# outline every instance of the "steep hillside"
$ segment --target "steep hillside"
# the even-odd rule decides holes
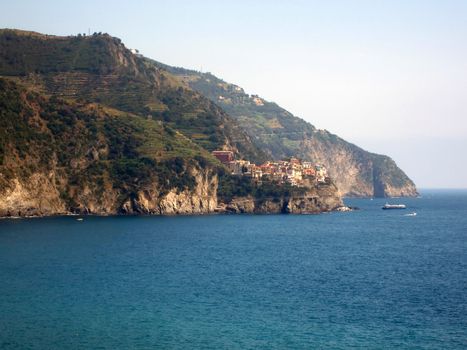
[[[243,89],[235,85],[227,83],[209,73],[202,73],[181,68],[175,68],[159,63],[155,64],[177,76],[194,90],[198,91],[220,106],[230,115],[236,119],[242,127],[250,136],[256,145],[268,153],[269,157],[279,159],[294,156],[324,164],[328,169],[339,189],[346,196],[374,196],[378,197],[395,196],[416,196],[417,192],[415,185],[401,169],[389,157],[368,152],[352,144],[325,130],[319,130],[307,122],[293,115],[274,103],[269,102],[255,95],[251,96],[245,93]]]
[[[163,121],[174,129],[178,130],[199,145],[208,150],[227,148],[235,150],[240,156],[259,161],[264,159],[265,155],[252,143],[250,137],[239,127],[237,123],[215,104],[205,97],[181,84],[174,76],[127,49],[118,38],[114,38],[106,34],[96,34],[92,36],[81,36],[60,37],[16,30],[0,29],[0,75],[17,80],[41,93],[71,99],[79,99],[91,102],[95,102],[121,110]]]
[[[146,213],[163,214],[212,212],[217,204],[217,161],[206,151],[164,123],[107,108],[96,104],[69,102],[53,97],[46,97],[27,90],[8,80],[0,79],[0,216],[47,215],[69,213],[115,214],[120,213]]]

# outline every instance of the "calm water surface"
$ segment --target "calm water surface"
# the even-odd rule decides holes
[[[348,204],[360,207],[361,211],[307,216],[278,215],[262,216],[145,217],[90,217],[81,222],[72,217],[0,221],[0,349],[296,349],[325,348],[333,349],[368,348],[467,349],[467,191],[426,191],[421,198],[390,201],[407,203],[408,210],[382,211],[383,200],[347,200]],[[416,217],[403,216],[410,212],[418,212]]]

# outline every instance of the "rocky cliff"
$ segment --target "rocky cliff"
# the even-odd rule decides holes
[[[20,179],[16,177],[9,180],[8,187],[1,188],[0,199],[0,217],[17,217],[80,214],[107,215],[126,214],[142,214],[163,215],[186,214],[198,214],[213,213],[217,205],[217,174],[203,169],[191,168],[190,172],[196,183],[193,189],[178,190],[173,188],[165,193],[157,181],[150,182],[133,194],[129,194],[116,188],[109,184],[104,191],[96,186],[86,185],[79,190],[66,193],[66,197],[62,195],[67,186],[67,176],[57,180],[56,174],[53,170],[48,174],[39,172]]]
[[[410,197],[419,195],[415,185],[390,157],[371,153],[345,141],[327,131],[314,129],[310,136],[303,137],[296,151],[297,156],[313,160],[326,166],[331,174],[335,179],[336,184],[343,195],[351,197],[396,197],[405,196]]]
[[[255,198],[251,196],[235,197],[227,204],[221,203],[222,211],[230,213],[250,213],[273,214],[285,213],[290,214],[309,214],[333,211],[344,206],[341,198],[335,185],[331,184],[322,184],[309,189],[305,192],[300,194],[295,194],[273,198]]]
[[[195,185],[191,190],[187,189],[180,191],[176,189],[171,189],[166,193],[162,193],[158,189],[157,183],[145,189],[141,189],[133,198],[129,198],[121,207],[119,211],[120,214],[150,214],[163,215],[186,214],[204,214],[214,212],[217,207],[217,193],[218,181],[217,174],[213,171],[197,168],[191,168],[190,175],[194,177]]]

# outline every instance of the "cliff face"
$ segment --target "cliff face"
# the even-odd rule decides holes
[[[4,217],[15,216],[13,217],[63,214],[68,211],[64,202],[60,197],[59,192],[54,183],[53,179],[49,178],[46,174],[41,173],[37,173],[24,180],[20,180],[17,178],[10,179],[8,183],[8,187],[2,189],[0,196],[0,217]]]
[[[157,190],[153,190],[158,186],[151,186],[144,190],[140,190],[135,197],[127,200],[119,209],[119,213],[130,214],[152,214],[163,215],[186,214],[202,214],[214,212],[217,206],[217,191],[218,181],[217,174],[211,171],[207,170],[193,168],[190,173],[194,178],[196,184],[193,190],[187,190],[179,191],[172,189],[167,193],[162,193]]]
[[[288,158],[293,156],[325,165],[342,194],[346,196],[380,197],[403,196],[414,196],[418,195],[415,185],[405,173],[389,157],[368,152],[324,130],[319,130],[307,122],[293,115],[274,103],[269,102],[255,95],[249,96],[238,86],[225,82],[209,73],[202,73],[181,68],[172,67],[159,63],[155,63],[179,77],[183,81],[194,90],[198,91],[223,108],[230,115],[235,118],[252,139],[255,144],[266,152],[271,159],[278,159]]]
[[[66,185],[66,179],[56,180],[54,172],[48,174],[40,173],[33,174],[29,177],[22,179],[15,178],[10,180],[9,185],[1,194],[0,201],[0,217],[44,216],[51,215],[78,214],[110,215],[121,214],[143,214],[164,215],[213,213],[217,205],[217,175],[209,170],[192,168],[190,172],[194,177],[196,184],[193,190],[186,189],[181,191],[173,188],[167,192],[161,191],[159,183],[155,181],[148,184],[134,195],[123,192],[111,186],[103,192],[98,188],[86,186],[80,191],[75,191],[65,198],[59,194],[65,190],[61,183]]]
[[[344,205],[335,184],[325,184],[309,189],[306,193],[299,195],[285,196],[280,198],[270,199],[256,199],[250,196],[233,198],[231,202],[226,204],[224,208],[225,212],[238,213],[243,213],[278,214],[282,213],[293,214],[310,214],[333,211]]]
[[[379,155],[367,152],[356,146],[348,143],[324,130],[315,130],[313,135],[318,135],[305,138],[301,141],[296,153],[300,157],[312,159],[326,166],[332,176],[335,174],[335,183],[343,195],[351,197],[393,197],[406,196],[410,197],[419,195],[415,185],[390,157]]]

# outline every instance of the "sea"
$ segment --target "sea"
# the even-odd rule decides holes
[[[380,199],[346,199],[346,203],[360,210],[316,215],[223,215],[160,217],[85,217],[81,222],[75,217],[62,217],[0,220],[0,349],[368,349],[467,349],[467,190],[423,190],[420,198]],[[407,204],[406,210],[381,210],[385,202]]]

